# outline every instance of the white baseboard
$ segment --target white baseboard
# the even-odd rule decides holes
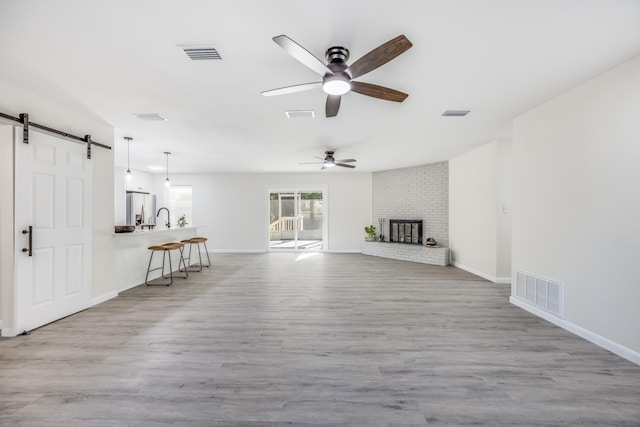
[[[498,277],[486,274],[478,270],[464,265],[459,263],[453,262],[452,264],[453,266],[461,269],[473,274],[490,281],[499,284],[511,284],[511,277]]]
[[[210,249],[209,248],[208,253],[212,254],[237,253],[267,253],[267,251],[266,250],[256,249]]]
[[[93,297],[90,303],[90,306],[94,306],[101,303],[109,300],[118,296],[118,291],[112,291],[94,298]]]
[[[0,329],[0,336],[5,337],[16,337],[18,334],[16,330],[12,328],[4,328]]]
[[[227,254],[240,253],[246,253],[250,254],[261,253],[274,253],[275,251],[262,250],[258,249],[211,249],[207,251],[211,254],[222,254],[229,253]],[[361,249],[347,249],[345,250],[334,250],[320,251],[316,253],[352,253],[357,254],[362,253]],[[293,250],[282,250],[282,253],[290,252],[288,253],[296,252]],[[297,251],[300,252],[308,252],[306,251]],[[279,251],[275,253],[280,253]]]
[[[637,352],[622,345],[581,327],[566,320],[557,317],[537,308],[523,302],[512,296],[509,298],[510,303],[545,320],[574,334],[596,345],[609,351],[634,363],[640,366],[640,353]]]

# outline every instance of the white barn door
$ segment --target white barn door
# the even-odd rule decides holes
[[[89,307],[91,295],[92,177],[92,162],[86,158],[86,146],[30,130],[29,144],[23,144],[21,128],[15,138],[15,277],[15,333],[31,330]],[[26,233],[31,226],[31,234]]]

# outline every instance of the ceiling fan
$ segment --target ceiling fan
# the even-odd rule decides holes
[[[326,117],[333,117],[337,115],[340,106],[341,96],[351,91],[379,99],[398,102],[404,101],[408,94],[389,88],[353,80],[387,63],[412,47],[412,43],[402,34],[377,47],[350,65],[345,64],[349,57],[349,50],[340,46],[329,47],[324,55],[328,63],[324,63],[300,45],[285,35],[280,35],[272,38],[276,43],[288,53],[303,64],[322,76],[322,81],[296,85],[260,92],[265,96],[281,95],[309,90],[321,87],[327,93],[326,110]]]
[[[315,162],[299,163],[302,164],[322,164],[322,170],[336,166],[351,168],[357,167],[348,163],[356,162],[356,159],[344,159],[336,160],[334,157],[334,151],[325,151],[326,156],[324,158],[320,157],[314,157],[321,160],[320,162]]]

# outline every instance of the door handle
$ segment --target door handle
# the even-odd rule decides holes
[[[23,230],[22,233],[24,234],[28,234],[28,248],[24,248],[23,247],[22,252],[28,252],[28,256],[31,257],[32,255],[32,226],[28,226],[28,229]]]

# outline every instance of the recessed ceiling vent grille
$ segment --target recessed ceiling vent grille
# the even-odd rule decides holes
[[[220,60],[222,59],[219,53],[215,48],[211,47],[191,47],[182,46],[181,48],[190,59],[199,61],[206,60]]]
[[[470,111],[471,110],[447,110],[442,113],[442,116],[451,117],[463,117],[467,115]]]
[[[285,111],[285,113],[286,117],[291,119],[294,118],[315,118],[315,112],[312,110],[288,110],[290,111]]]
[[[560,318],[564,318],[564,284],[550,279],[544,278],[520,271],[516,271],[516,279],[512,289],[512,296],[526,304],[543,310]]]
[[[160,114],[158,113],[137,113],[133,115],[144,121],[168,121],[168,119]]]

